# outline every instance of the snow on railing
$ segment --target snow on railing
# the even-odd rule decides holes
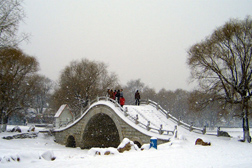
[[[170,119],[179,126],[180,126],[186,129],[191,132],[193,132],[205,134],[206,133],[206,129],[205,125],[203,129],[196,127],[193,126],[193,124],[192,122],[190,126],[189,124],[183,122],[180,118],[178,119],[173,116],[159,105],[159,104],[151,100],[147,99],[148,100],[141,100],[141,104],[153,105],[151,106],[156,107],[156,109],[161,111],[163,115],[164,114],[168,120],[169,119]]]
[[[160,129],[155,128],[151,127],[150,126],[150,121],[147,121],[147,124],[145,124],[139,121],[139,118],[137,114],[135,117],[131,116],[128,114],[127,113],[127,107],[125,111],[124,109],[124,114],[126,113],[127,118],[129,119],[137,125],[147,130],[148,131],[155,133],[157,133],[161,135],[161,134],[164,135],[174,134],[174,130],[166,130],[162,129],[162,125],[160,125]]]

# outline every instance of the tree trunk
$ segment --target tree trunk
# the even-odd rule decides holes
[[[246,142],[246,139],[249,144],[251,142],[251,138],[249,128],[249,123],[247,114],[247,110],[246,112],[245,119],[245,124],[244,139]]]
[[[7,126],[8,118],[5,114],[4,116],[4,113],[2,113],[1,120],[0,129],[2,130],[0,132],[5,132],[7,130]]]
[[[246,140],[249,144],[251,142],[251,138],[249,130],[249,126],[248,128],[247,123],[245,123],[243,129],[243,137],[244,143]]]
[[[246,140],[249,144],[251,142],[251,138],[249,128],[248,112],[248,101],[245,102],[245,99],[243,99],[243,137],[244,143]]]

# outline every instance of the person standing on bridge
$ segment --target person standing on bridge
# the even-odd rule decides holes
[[[116,100],[118,103],[119,105],[120,103],[120,90],[118,90],[116,94]]]
[[[120,97],[123,97],[123,89],[121,89],[120,92]]]
[[[111,95],[109,95],[111,99],[114,99],[114,93],[112,89],[111,89],[109,94]]]
[[[139,94],[138,89],[135,94],[135,105],[140,105],[140,92]]]
[[[114,90],[114,94],[113,99],[116,100],[116,96],[117,92],[118,91]]]
[[[122,97],[120,97],[120,103],[121,107],[123,107],[125,103],[125,99],[122,95]]]

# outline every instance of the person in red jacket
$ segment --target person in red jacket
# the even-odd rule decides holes
[[[125,98],[124,97],[120,97],[120,105],[123,107],[125,103]]]

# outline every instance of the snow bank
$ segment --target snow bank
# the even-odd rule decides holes
[[[54,151],[48,151],[44,152],[41,156],[43,158],[48,161],[54,161],[56,158],[53,152]]]
[[[88,151],[88,155],[94,156],[99,155],[114,155],[119,153],[117,149],[115,148],[92,148]]]
[[[27,162],[36,161],[42,159],[49,161],[54,161],[56,158],[53,152],[54,151],[49,150],[41,154],[41,155],[37,152],[33,152],[29,151],[29,152],[24,151],[20,153],[16,154],[9,154],[5,155],[2,157],[0,157],[0,163],[18,162]]]
[[[40,157],[39,153],[35,152],[29,152],[31,151],[27,152],[23,151],[24,152],[21,152],[17,154],[18,153],[4,155],[3,157],[0,157],[1,163],[5,163],[18,162],[30,162],[32,161],[41,159],[41,155]]]
[[[139,149],[137,145],[135,144],[134,143],[134,142],[129,140],[128,138],[124,138],[120,145],[117,147],[119,148],[117,148],[120,153],[123,153],[125,151],[129,151],[133,150],[134,151],[138,151]]]

